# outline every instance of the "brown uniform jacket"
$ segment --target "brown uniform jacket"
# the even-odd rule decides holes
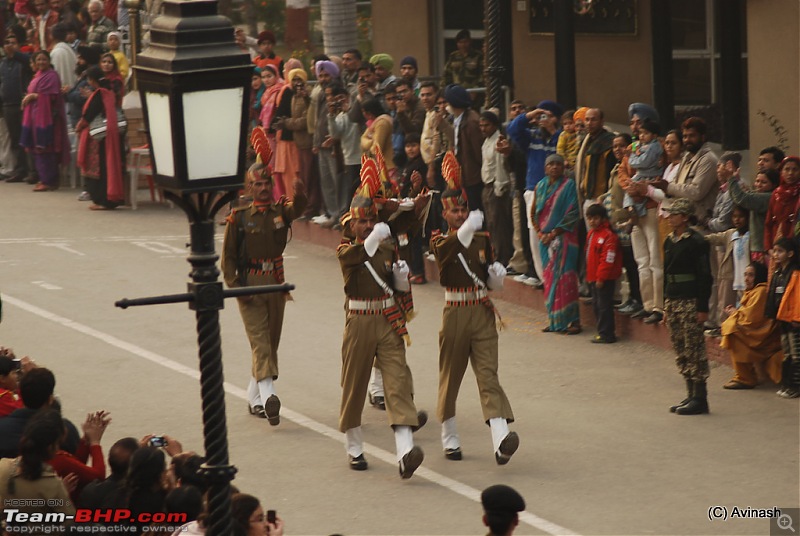
[[[458,239],[456,232],[435,236],[431,239],[431,249],[436,258],[440,275],[439,279],[442,286],[449,288],[473,288],[477,285],[465,270],[461,262],[458,258],[458,254],[462,253],[471,271],[477,275],[480,280],[486,283],[488,276],[488,266],[494,262],[493,253],[488,233],[482,232],[475,233],[469,248],[465,248]]]
[[[248,259],[274,259],[282,255],[286,246],[291,222],[304,211],[307,203],[306,195],[298,192],[291,202],[285,196],[262,212],[254,205],[237,209],[229,216],[224,238],[221,260],[222,271],[225,282],[230,288],[275,283],[276,279],[273,274],[257,274],[247,273]]]
[[[379,276],[389,287],[393,287],[393,279],[392,264],[396,261],[395,243],[392,238],[381,243],[372,258],[368,256],[362,243],[353,242],[340,244],[337,249],[337,254],[340,264],[344,281],[344,290],[347,298],[364,299],[377,299],[386,296],[386,292],[375,280],[364,264],[368,260]]]

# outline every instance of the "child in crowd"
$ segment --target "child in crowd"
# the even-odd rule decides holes
[[[709,246],[701,234],[689,226],[696,223],[694,204],[687,198],[677,198],[667,210],[672,231],[664,242],[664,290],[666,319],[673,347],[677,355],[676,363],[686,382],[688,397],[681,402],[670,407],[670,411],[682,415],[695,415],[708,413],[706,381],[710,374],[703,335],[703,324],[708,318],[710,292],[712,281],[709,259]]]
[[[705,239],[712,246],[721,248],[724,252],[716,276],[718,283],[718,311],[720,311],[720,324],[728,315],[728,307],[735,307],[742,293],[745,289],[744,272],[750,262],[749,241],[749,211],[735,204],[732,213],[732,219],[734,227],[725,231],[707,235]],[[707,336],[720,337],[720,328],[705,330]]]
[[[565,161],[565,166],[567,170],[573,170],[575,166],[577,155],[580,148],[578,141],[576,126],[574,119],[575,110],[570,110],[561,115],[562,132],[559,136],[557,144],[557,154],[561,155]]]
[[[421,157],[420,144],[420,135],[415,132],[405,135],[405,152],[407,161],[400,176],[398,183],[401,199],[416,198],[421,191],[423,184],[423,178],[426,174],[428,168]],[[398,245],[402,246],[404,241],[408,247],[410,258],[406,259],[410,269],[410,284],[426,284],[424,264],[423,247],[425,241],[423,237],[424,229],[419,218],[414,218],[409,225],[404,225],[398,235]]]
[[[585,215],[589,228],[586,244],[586,278],[591,290],[593,307],[597,323],[598,334],[590,341],[594,343],[606,344],[616,342],[613,300],[616,280],[620,277],[622,268],[622,255],[618,237],[610,226],[608,213],[602,205],[594,204],[588,207]]]
[[[663,172],[662,158],[664,153],[658,137],[661,127],[654,121],[646,119],[640,128],[638,141],[631,145],[631,153],[629,157],[629,164],[636,172],[631,181],[636,182],[641,182],[661,176]],[[635,198],[626,193],[622,206],[632,212],[632,219],[635,223],[637,217],[644,217],[647,212],[646,204],[647,198]]]
[[[800,281],[797,276],[797,250],[794,241],[787,237],[781,237],[775,241],[771,251],[774,272],[770,281],[765,313],[766,318],[776,318],[779,322],[784,359],[782,365],[781,389],[776,393],[783,398],[800,398],[800,302]]]
[[[121,49],[121,34],[118,32],[110,32],[107,37],[107,44],[109,51],[114,57],[117,63],[118,69],[123,80],[127,80],[128,74],[130,69],[128,60],[125,54]]]
[[[14,354],[8,349],[0,347],[0,418],[7,416],[14,411],[23,407],[23,404],[19,395],[19,389],[18,378],[19,370],[18,366],[20,362],[16,360]]]

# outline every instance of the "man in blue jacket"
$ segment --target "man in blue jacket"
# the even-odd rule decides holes
[[[559,123],[563,110],[559,104],[550,100],[543,100],[531,111],[516,117],[507,127],[507,134],[515,144],[522,148],[527,148],[527,173],[524,197],[528,216],[528,228],[532,230],[533,226],[530,216],[534,195],[535,186],[545,175],[545,161],[548,156],[555,154],[558,140],[561,130]],[[538,276],[544,274],[537,233],[531,231],[529,235],[535,270]]]

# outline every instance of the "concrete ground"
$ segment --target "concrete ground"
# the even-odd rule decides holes
[[[610,346],[589,344],[591,329],[575,337],[541,333],[545,315],[528,308],[496,302],[509,328],[500,334],[500,378],[514,409],[521,448],[506,467],[494,463],[489,430],[482,422],[473,374],[468,370],[459,402],[459,424],[465,460],[456,463],[443,457],[435,418],[438,334],[443,300],[442,288],[431,284],[413,288],[419,316],[409,325],[413,343],[407,357],[414,376],[417,404],[431,413],[431,422],[415,436],[427,457],[413,478],[404,482],[398,477],[393,438],[382,412],[366,405],[364,427],[370,470],[360,473],[349,470],[341,436],[337,431],[343,296],[341,276],[333,250],[294,239],[286,249],[286,279],[298,287],[288,305],[280,355],[281,376],[276,385],[283,404],[282,423],[277,428],[247,414],[244,395],[250,368],[249,348],[235,303],[228,303],[221,316],[230,455],[239,472],[233,484],[254,495],[286,521],[286,534],[400,534],[475,535],[487,533],[481,522],[479,491],[497,482],[512,485],[528,503],[516,534],[768,534],[768,520],[709,520],[711,507],[796,508],[800,505],[798,401],[778,399],[771,384],[752,391],[725,391],[720,387],[730,378],[731,370],[714,364],[709,384],[711,415],[685,417],[669,414],[667,407],[683,398],[683,383],[668,352],[644,343],[625,341]],[[77,423],[90,411],[104,408],[114,417],[103,441],[104,449],[119,437],[163,433],[180,439],[186,449],[203,451],[194,314],[183,304],[116,309],[115,299],[184,292],[189,267],[185,260],[188,225],[181,211],[143,202],[138,211],[90,212],[72,190],[33,194],[27,185],[1,183],[0,188],[0,288],[4,302],[0,342],[54,370],[65,415]]]

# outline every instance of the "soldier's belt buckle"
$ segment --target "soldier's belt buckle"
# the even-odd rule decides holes
[[[273,262],[263,262],[262,265],[262,270],[266,272],[272,271],[274,264]]]

